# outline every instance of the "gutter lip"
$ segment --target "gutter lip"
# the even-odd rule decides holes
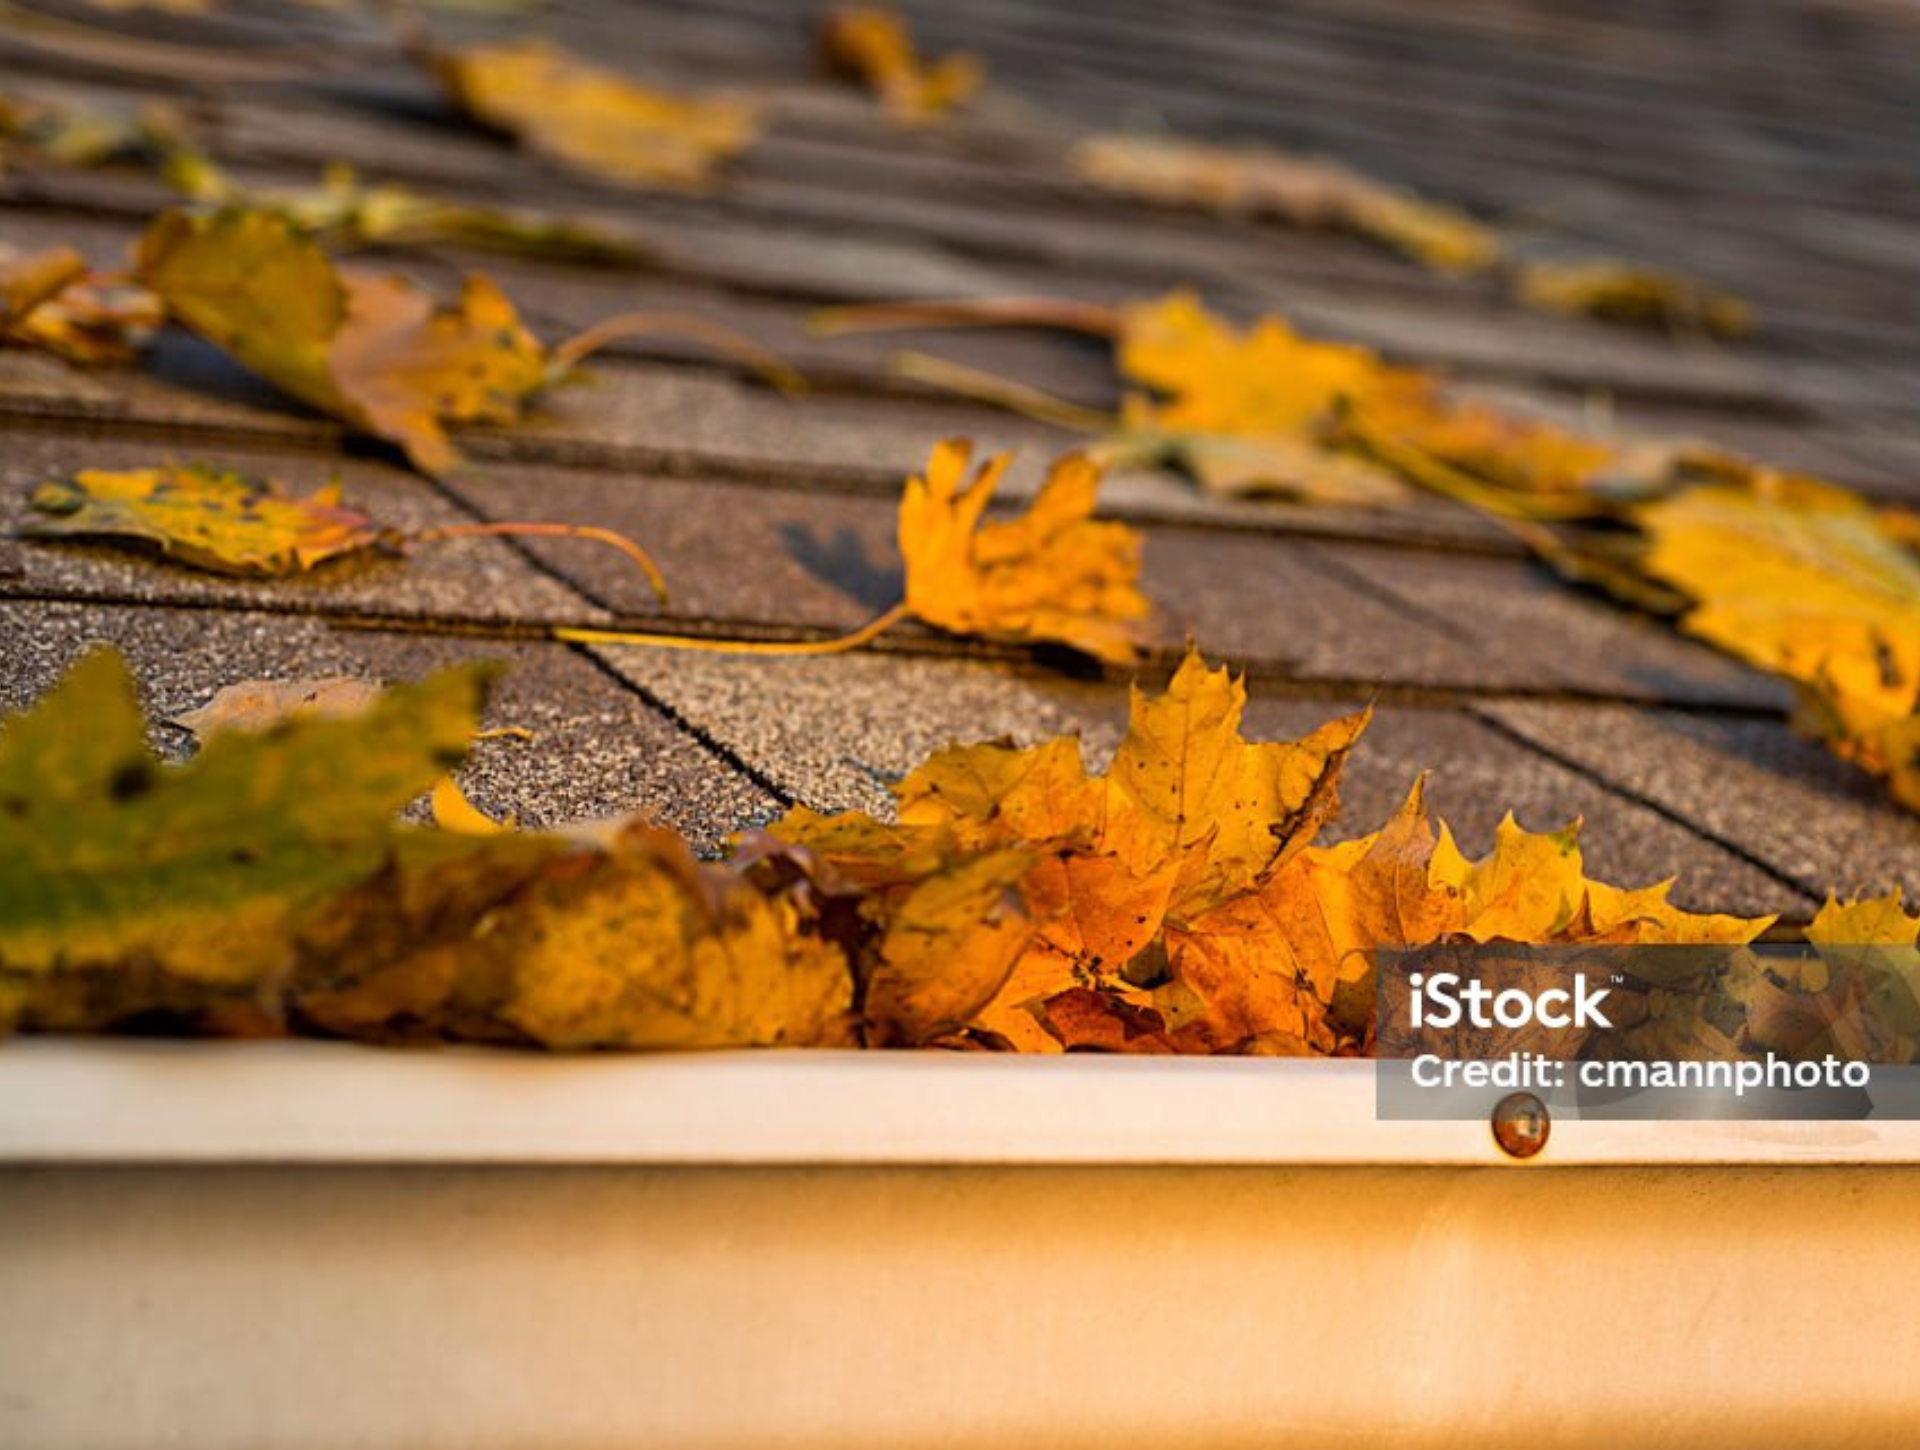
[[[284,1166],[715,1167],[1474,1167],[1522,1171],[1589,1166],[1788,1166],[1920,1164],[1920,1121],[1556,1121],[1546,1150],[1522,1164],[1499,1153],[1484,1120],[1376,1121],[1372,1064],[1368,1060],[1040,1058],[935,1052],[723,1051],[565,1057],[467,1046],[399,1050],[320,1041],[225,1042],[29,1037],[0,1045],[0,1165],[240,1167]]]

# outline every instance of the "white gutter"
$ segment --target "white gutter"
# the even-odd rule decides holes
[[[380,1049],[319,1042],[213,1043],[98,1039],[22,1039],[0,1045],[0,1164],[561,1164],[1506,1165],[1483,1121],[1377,1122],[1371,1063],[1267,1059],[1023,1058],[983,1054],[784,1051],[564,1057],[483,1049]],[[1559,1122],[1534,1166],[1622,1164],[1920,1164],[1920,1122]]]

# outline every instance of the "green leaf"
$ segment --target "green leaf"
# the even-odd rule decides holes
[[[397,823],[394,814],[466,754],[487,672],[464,668],[390,690],[364,714],[347,720],[295,719],[262,733],[222,732],[186,765],[163,765],[146,746],[144,720],[126,664],[114,651],[90,653],[33,711],[10,719],[0,734],[0,979],[118,965],[218,987],[260,983],[291,966],[293,916],[312,903],[377,873],[402,849],[449,839]]]

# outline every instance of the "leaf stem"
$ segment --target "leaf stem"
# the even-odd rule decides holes
[[[824,335],[894,330],[918,327],[1035,327],[1076,332],[1111,339],[1119,329],[1119,309],[1067,299],[1039,297],[1008,297],[1004,298],[911,301],[848,305],[817,310],[808,319],[809,330]]]
[[[552,348],[551,357],[554,370],[563,372],[615,340],[640,336],[675,336],[699,342],[743,365],[779,391],[790,394],[804,392],[808,385],[804,376],[775,352],[739,331],[698,315],[677,313],[629,312],[609,317]]]
[[[1015,414],[1076,431],[1103,434],[1116,430],[1118,418],[1055,397],[1035,388],[924,352],[906,351],[893,355],[888,368],[895,375],[942,389],[968,399],[1001,407]]]
[[[565,642],[589,644],[617,644],[729,654],[776,656],[812,656],[841,654],[861,647],[911,615],[905,602],[896,605],[850,634],[821,641],[763,641],[709,640],[691,636],[562,627],[553,628],[551,637]]]
[[[613,530],[593,525],[544,522],[498,522],[449,525],[426,530],[410,536],[410,542],[426,542],[465,537],[500,536],[573,537],[605,543],[617,549],[635,562],[644,574],[656,599],[663,604],[668,602],[668,589],[662,573],[650,556],[633,540]]]

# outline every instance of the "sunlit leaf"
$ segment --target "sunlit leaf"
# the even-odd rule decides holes
[[[1101,476],[1084,455],[1068,455],[1055,463],[1027,512],[1007,521],[985,519],[985,511],[1009,460],[1004,456],[987,461],[969,483],[970,444],[950,439],[934,447],[924,475],[908,480],[899,513],[899,543],[906,569],[906,608],[920,619],[953,632],[1000,639],[1061,642],[1101,659],[1123,663],[1135,658],[1149,605],[1138,589],[1140,538],[1127,525],[1091,519]]]

